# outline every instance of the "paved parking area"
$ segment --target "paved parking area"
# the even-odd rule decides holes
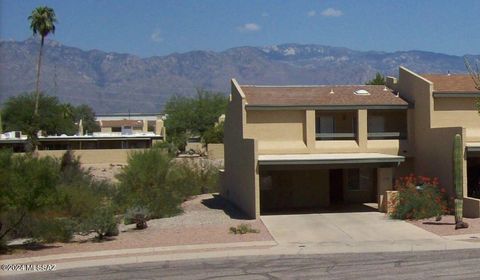
[[[276,241],[281,244],[296,243],[344,243],[385,241],[426,240],[437,240],[442,238],[407,222],[396,220],[391,220],[382,213],[376,212],[353,212],[351,213],[331,213],[309,214],[277,215],[263,216],[260,217]]]

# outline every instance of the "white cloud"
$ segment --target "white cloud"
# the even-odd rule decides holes
[[[340,10],[332,8],[328,8],[323,11],[322,11],[321,15],[327,17],[338,17],[343,15],[343,12]]]
[[[310,17],[314,17],[316,15],[316,11],[315,10],[311,10],[307,12],[307,16]]]
[[[159,28],[156,29],[151,33],[150,38],[153,42],[158,43],[162,42],[164,40],[162,36],[161,37],[161,32]]]
[[[247,23],[243,25],[238,27],[237,30],[241,32],[255,32],[260,30],[261,28],[258,24],[254,23]]]
[[[265,12],[264,12],[260,15],[263,17],[269,17],[269,13]]]

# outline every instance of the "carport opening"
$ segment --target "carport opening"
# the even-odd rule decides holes
[[[343,170],[341,169],[331,169],[333,170],[329,170],[329,185],[330,203],[332,204],[336,204],[336,205],[344,203],[343,192]]]
[[[332,169],[322,168],[303,168],[287,166],[279,167],[264,167],[260,167],[260,215],[279,214],[313,213],[328,212],[354,212],[377,211],[376,205],[377,199],[377,195],[376,168],[336,168]]]
[[[468,157],[467,160],[467,188],[468,197],[479,198],[480,200],[480,157]]]

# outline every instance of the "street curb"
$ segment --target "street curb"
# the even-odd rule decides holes
[[[59,260],[94,257],[102,257],[118,255],[135,254],[143,254],[161,252],[168,252],[172,253],[184,251],[216,249],[229,249],[249,247],[272,246],[278,245],[278,243],[274,241],[254,241],[252,242],[243,242],[221,243],[198,244],[192,245],[165,246],[161,247],[154,247],[112,250],[92,251],[75,253],[57,254],[34,257],[28,257],[12,259],[0,259],[0,262],[12,264],[40,262],[55,260]]]

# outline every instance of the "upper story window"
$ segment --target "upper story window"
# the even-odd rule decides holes
[[[407,139],[407,110],[368,110],[367,114],[368,122],[368,140],[394,139]]]
[[[357,135],[357,111],[316,111],[316,140],[355,140]]]

